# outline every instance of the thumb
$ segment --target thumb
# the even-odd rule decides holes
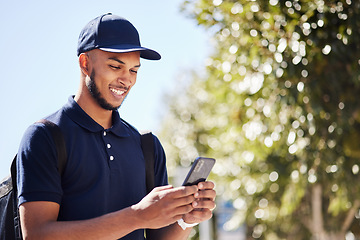
[[[157,192],[165,190],[171,189],[174,187],[171,185],[167,185],[163,186],[156,187],[151,191]]]

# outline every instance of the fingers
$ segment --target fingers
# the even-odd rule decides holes
[[[216,192],[213,190],[203,190],[196,192],[194,195],[195,198],[198,199],[207,199],[214,200],[216,196]]]
[[[214,189],[215,185],[213,182],[209,181],[204,181],[206,182],[200,182],[198,185],[199,190],[212,189]]]
[[[215,186],[213,182],[207,181],[205,182],[200,182],[198,185],[199,191],[194,194],[194,197],[199,200],[207,200],[214,201],[216,197],[216,192],[214,189]]]
[[[182,205],[177,207],[173,212],[174,215],[178,215],[181,216],[185,214],[187,214],[194,210],[194,209],[191,204],[185,204],[187,205]]]
[[[158,228],[166,226],[172,223],[194,210],[192,204],[195,200],[194,194],[198,191],[198,187],[194,186],[174,188],[171,186],[164,186],[160,187],[155,188],[137,204],[131,207],[139,213],[140,211],[141,221],[145,228]]]
[[[159,187],[155,188],[151,194],[153,195],[156,201],[159,201],[163,202],[158,204],[162,204],[162,210],[166,210],[170,209],[170,211],[175,211],[172,213],[179,214],[185,214],[193,210],[192,204],[195,200],[194,194],[198,191],[198,186],[191,186],[174,188],[171,186],[165,186],[163,187]]]
[[[172,223],[181,218],[184,218],[184,221],[188,223],[198,223],[210,219],[212,215],[212,211],[215,207],[215,201],[216,193],[214,189],[214,183],[209,181],[205,182],[202,182],[197,185],[191,186],[184,186],[175,188],[170,185],[154,188],[152,192],[138,204],[141,205],[143,212],[142,216],[147,227],[154,228],[165,226]]]
[[[189,213],[186,214],[182,216],[182,217],[186,223],[199,223],[207,220],[211,218],[212,216],[212,211],[208,209],[204,208],[202,209],[195,209]]]
[[[170,185],[165,186],[157,187],[153,190],[154,194],[158,195],[158,199],[162,199],[165,198],[167,202],[165,208],[169,207],[176,210],[176,214],[185,214],[193,210],[193,208],[199,209],[204,208],[211,210],[215,209],[215,201],[216,193],[214,189],[214,183],[209,181],[205,181],[207,182],[202,182],[197,185],[189,186],[184,186],[175,188]]]
[[[191,212],[194,208],[192,205],[192,204],[195,200],[196,199],[192,196],[187,196],[189,197],[177,198],[179,199],[174,199],[166,206],[164,207],[170,207],[174,209],[173,212],[175,214],[185,214]]]
[[[179,198],[195,194],[198,190],[198,187],[194,185],[194,186],[185,186],[174,188],[173,186],[169,185],[165,186],[163,186],[157,187],[152,190],[152,192],[162,192],[167,195],[169,194],[172,196],[170,197]]]
[[[197,214],[201,214],[207,213],[205,218],[209,215],[207,212],[211,213],[212,216],[212,212],[216,207],[215,200],[216,196],[216,192],[214,189],[215,186],[213,182],[207,181],[206,182],[202,182],[198,184],[199,191],[194,194],[195,199],[196,199],[192,204],[193,208],[194,206],[194,210],[193,212]]]
[[[166,185],[164,186],[155,187],[152,191],[154,192],[157,192],[169,189],[173,189],[173,186],[171,185]]]
[[[168,204],[164,208],[168,207],[173,208],[172,213],[180,216],[188,213],[194,210],[194,202],[196,207],[197,203],[198,204],[194,195],[198,195],[199,191],[198,186],[181,186],[183,187],[164,189],[164,197],[169,200]],[[203,190],[199,197],[207,198],[211,198],[211,199],[215,198],[216,193],[212,190]],[[201,203],[197,206],[200,208],[214,207],[213,201],[206,201]],[[210,186],[211,188],[211,183]]]
[[[174,197],[179,197],[179,198],[181,197],[193,195],[198,191],[198,187],[195,185],[193,186],[186,186],[186,187],[184,186],[176,188],[174,188],[172,192],[174,193]]]

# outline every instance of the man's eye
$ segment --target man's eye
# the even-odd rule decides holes
[[[116,69],[120,69],[120,67],[112,66],[114,65],[110,65],[109,64],[110,68]]]
[[[129,70],[133,73],[137,73],[137,71],[135,70]]]

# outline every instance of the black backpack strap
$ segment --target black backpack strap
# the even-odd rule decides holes
[[[66,147],[64,138],[60,128],[54,123],[50,121],[45,119],[42,119],[37,122],[43,123],[51,133],[52,136],[56,146],[58,161],[58,169],[60,174],[62,175],[64,171],[66,165],[67,157]]]
[[[148,133],[141,134],[141,146],[142,148],[145,161],[146,169],[146,181],[147,193],[149,193],[155,186],[155,176],[154,172],[155,162],[154,145],[153,134],[150,132],[146,132]]]
[[[11,171],[12,189],[12,193],[13,195],[11,199],[12,203],[12,212],[13,212],[11,216],[13,217],[12,222],[13,223],[8,225],[12,228],[13,228],[13,233],[11,233],[11,238],[13,238],[13,236],[16,240],[20,240],[22,239],[22,235],[21,231],[20,222],[19,210],[17,204],[18,204],[17,187],[17,175],[16,162],[17,156],[16,154],[12,162],[10,170]],[[9,218],[9,224],[11,220]],[[6,229],[9,230],[11,229]]]

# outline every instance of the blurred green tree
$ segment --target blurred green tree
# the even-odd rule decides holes
[[[217,161],[211,178],[215,180],[218,194],[223,198],[232,202],[237,211],[231,220],[224,227],[229,229],[246,223],[248,239],[313,239],[318,240],[343,239],[347,236],[359,237],[359,223],[360,189],[357,185],[360,178],[360,2],[356,0],[196,0],[184,2],[182,10],[208,31],[212,38],[214,52],[206,62],[205,74],[192,74],[190,81],[178,85],[175,94],[169,97],[170,113],[165,120],[162,135],[168,158],[183,166],[188,166],[197,155],[216,157]],[[171,172],[174,164],[168,167]]]

